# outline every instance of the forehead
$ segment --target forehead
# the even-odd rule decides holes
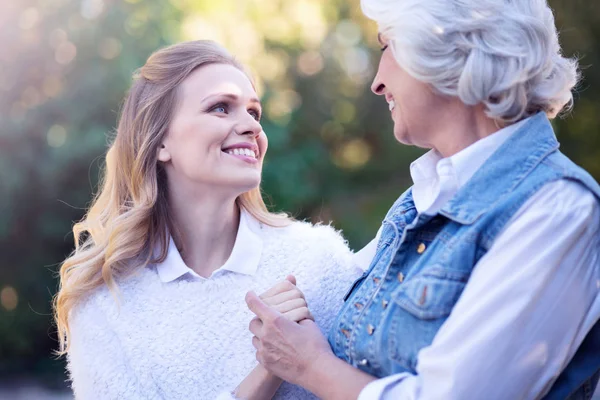
[[[244,72],[231,65],[225,64],[210,64],[198,68],[189,75],[182,83],[180,87],[181,94],[185,97],[199,97],[204,98],[214,93],[229,93],[237,95],[239,97],[257,97],[251,82]]]

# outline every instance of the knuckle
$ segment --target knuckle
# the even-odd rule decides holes
[[[283,282],[284,288],[289,291],[290,291],[297,287],[290,282],[286,280],[286,281]]]

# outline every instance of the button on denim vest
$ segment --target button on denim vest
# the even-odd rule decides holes
[[[490,248],[497,236],[523,204],[544,185],[557,180],[566,179],[577,181],[593,192],[600,202],[600,188],[593,178],[557,150],[559,146],[547,117],[542,112],[533,117],[504,143],[440,211],[434,216],[421,215],[417,213],[410,189],[398,199],[385,217],[375,256],[368,270],[353,285],[345,296],[345,303],[329,335],[329,342],[336,356],[373,376],[382,377],[401,372],[416,373],[417,355],[422,348],[429,346],[461,295],[475,265]],[[590,399],[600,373],[600,322],[597,322],[545,398],[550,399]]]

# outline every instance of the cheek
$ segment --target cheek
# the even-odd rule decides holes
[[[268,139],[266,135],[263,130],[263,132],[261,132],[257,139],[257,144],[259,147],[260,154],[261,154],[263,158],[268,148]]]
[[[398,79],[398,75],[401,73],[401,69],[399,67],[392,54],[390,49],[387,49],[381,58],[378,71],[378,75],[380,75],[383,81],[386,82],[386,86],[392,85],[393,87],[393,82]]]

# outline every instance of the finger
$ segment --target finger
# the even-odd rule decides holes
[[[300,290],[290,290],[292,291],[287,291],[276,295],[271,297],[262,299],[265,304],[273,307],[284,303],[290,300],[301,298],[305,298],[303,294]]]
[[[284,317],[295,322],[299,322],[305,319],[313,319],[312,315],[307,307],[301,307],[303,308],[298,308],[283,314]]]
[[[296,299],[289,300],[281,304],[279,304],[275,306],[273,306],[274,309],[283,314],[299,308],[307,307],[307,304],[304,298],[298,298]]]
[[[315,322],[313,318],[309,319],[305,319],[298,322],[300,325],[304,326],[315,325]]]
[[[245,300],[249,309],[260,319],[264,322],[267,321],[272,321],[282,314],[272,309],[267,305],[252,291],[251,291],[246,294]]]
[[[296,285],[296,280],[295,276],[290,274],[286,278],[286,280],[290,282],[294,285]]]
[[[263,324],[261,320],[255,317],[251,321],[249,325],[249,329],[252,334],[256,337],[260,336]]]
[[[261,345],[260,341],[255,335],[252,339],[252,343],[253,347],[257,350],[259,350]]]
[[[295,285],[290,282],[291,281],[285,280],[281,282],[280,282],[260,295],[259,297],[262,299],[268,298],[287,291],[293,290],[295,289]]]

